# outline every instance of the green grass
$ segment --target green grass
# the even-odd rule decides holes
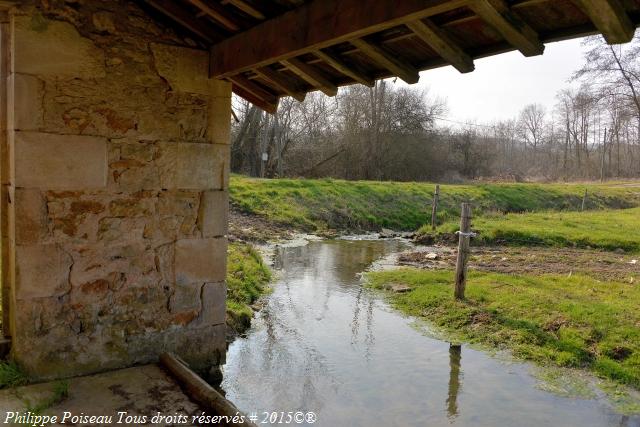
[[[0,361],[0,389],[2,388],[15,387],[27,384],[28,378],[26,374],[20,369],[18,365],[13,362]]]
[[[550,212],[519,214],[489,215],[472,219],[472,229],[479,233],[475,240],[476,243],[523,245],[563,246],[586,247],[608,250],[622,249],[629,252],[640,252],[640,208],[578,212]],[[437,233],[452,233],[459,229],[459,223],[451,221],[440,226]],[[423,226],[418,233],[431,233],[431,226]]]
[[[449,271],[429,271],[414,269],[403,270],[367,273],[370,286],[380,289],[391,283],[403,283],[413,288],[410,292],[403,294],[388,293],[393,305],[406,314],[424,318],[455,339],[511,350],[515,356],[545,364],[588,369],[599,376],[640,389],[640,287],[634,284],[599,281],[579,274],[571,277],[553,275],[533,276],[514,276],[494,273],[470,272],[465,301],[456,301],[453,297],[453,273]]]
[[[227,324],[236,331],[241,332],[249,326],[253,313],[249,305],[256,301],[261,295],[267,291],[267,286],[271,278],[271,273],[259,254],[251,245],[240,243],[230,243],[228,251],[227,284]]]
[[[230,183],[231,201],[235,207],[245,212],[264,216],[271,221],[309,231],[318,231],[328,229],[375,230],[383,227],[399,230],[415,230],[430,221],[432,196],[436,185],[428,183],[417,183],[350,181],[327,179],[261,179],[233,176]],[[585,188],[585,184],[475,184],[471,185],[441,185],[441,199],[438,219],[440,223],[459,218],[460,204],[464,201],[472,201],[476,213],[501,212],[519,212],[557,210],[576,210],[580,208]],[[640,207],[640,189],[613,185],[588,184],[589,196],[587,206],[590,209]]]
[[[64,401],[68,397],[69,391],[69,385],[68,381],[58,381],[53,384],[53,388],[51,396],[35,404],[28,403],[25,410],[32,413],[36,415],[41,415],[45,411],[50,408]]]

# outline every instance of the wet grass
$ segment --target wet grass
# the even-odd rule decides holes
[[[271,278],[271,272],[259,253],[250,245],[242,243],[231,243],[228,250],[227,283],[227,325],[239,333],[249,327],[253,313],[250,304],[254,303],[260,296],[268,290],[267,286]]]
[[[520,276],[480,272],[470,272],[465,302],[453,299],[453,271],[402,270],[368,273],[369,285],[380,290],[394,282],[409,285],[413,290],[403,294],[388,293],[392,304],[403,313],[425,319],[455,339],[509,350],[517,357],[545,364],[585,369],[599,376],[640,390],[640,287],[634,284],[610,281],[600,281],[583,275],[563,276],[556,275]]]
[[[588,247],[606,250],[622,249],[628,252],[640,252],[640,207],[631,209],[606,210],[582,212],[551,212],[481,216],[472,220],[472,229],[480,234],[473,241],[480,244],[503,244],[525,246],[558,246],[586,248]],[[460,228],[458,223],[451,221],[440,226],[437,233],[451,234]],[[431,226],[423,226],[418,233],[427,234],[431,233]]]
[[[319,231],[327,229],[378,230],[383,227],[399,230],[415,230],[431,220],[431,202],[435,185],[430,183],[416,183],[353,181],[326,179],[261,179],[233,176],[230,183],[231,200],[233,205],[244,212],[263,216],[274,222],[295,227],[305,231]],[[589,188],[588,209],[623,208],[640,206],[640,192],[639,188],[600,184],[472,184],[468,185],[442,185],[438,219],[439,223],[455,220],[459,217],[461,202],[468,201],[473,202],[476,213],[509,212],[563,211],[580,209],[585,188]]]

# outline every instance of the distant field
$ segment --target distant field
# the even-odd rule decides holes
[[[374,230],[384,228],[413,231],[430,221],[431,202],[435,185],[430,183],[415,183],[350,181],[326,179],[315,180],[301,179],[257,179],[238,176],[232,176],[230,188],[232,204],[241,211],[266,217],[271,221],[310,231],[329,229]],[[566,211],[580,209],[585,188],[589,191],[586,209],[612,209],[636,207],[640,206],[640,187],[605,184],[473,184],[469,185],[441,185],[441,200],[438,218],[440,223],[458,219],[461,202],[468,201],[473,202],[475,214],[490,214],[496,212],[512,212]]]
[[[607,250],[622,249],[629,252],[640,252],[640,207],[630,209],[604,210],[581,212],[550,212],[480,216],[472,219],[472,228],[479,233],[475,241],[482,243],[527,246],[551,246],[588,247]],[[441,233],[452,233],[459,229],[459,223],[450,220],[437,229]],[[431,233],[431,226],[424,226],[418,233]]]

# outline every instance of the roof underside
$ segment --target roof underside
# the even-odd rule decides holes
[[[151,9],[169,19],[174,26],[188,32],[211,51],[211,77],[232,81],[234,92],[269,112],[275,112],[279,97],[290,96],[302,100],[307,92],[318,90],[332,96],[337,93],[337,87],[357,83],[372,85],[377,78],[399,77],[409,83],[417,83],[419,71],[450,65],[462,72],[474,71],[473,59],[519,49],[526,57],[543,54],[544,43],[600,33],[612,44],[630,41],[640,21],[640,0],[314,0],[139,0]]]

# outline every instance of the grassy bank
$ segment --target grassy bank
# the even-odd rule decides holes
[[[435,184],[425,183],[373,182],[324,179],[317,180],[301,179],[276,179],[266,180],[232,176],[230,188],[232,204],[242,211],[263,216],[271,221],[310,231],[317,231],[329,228],[336,229],[378,229],[382,227],[400,230],[415,230],[430,220],[431,202]],[[588,209],[621,208],[640,206],[640,188],[615,185],[583,184],[479,184],[475,185],[441,185],[441,198],[439,214],[439,223],[459,218],[460,202],[471,201],[474,205],[476,213],[503,212],[529,212],[553,210],[576,210],[580,208],[585,187],[589,188]]]
[[[251,245],[240,243],[231,243],[228,250],[227,283],[227,325],[238,333],[241,333],[249,327],[253,314],[250,305],[256,301],[267,289],[267,285],[271,279],[271,273],[258,252]]]
[[[554,212],[496,215],[489,215],[473,218],[472,228],[479,233],[475,240],[476,243],[523,245],[586,247],[608,250],[622,249],[629,252],[640,252],[640,208],[578,212]],[[438,233],[451,234],[460,228],[457,222],[449,221],[438,228]],[[418,233],[431,234],[431,226],[423,226]]]
[[[466,302],[453,300],[453,273],[449,271],[430,271],[414,269],[401,270],[369,273],[368,278],[372,287],[382,289],[396,283],[408,284],[413,290],[403,294],[389,294],[393,305],[406,314],[426,319],[456,339],[511,350],[515,356],[543,363],[587,369],[601,376],[636,388],[640,388],[640,302],[640,286],[628,283],[599,281],[585,276],[515,276],[491,273],[472,272],[469,277]]]

